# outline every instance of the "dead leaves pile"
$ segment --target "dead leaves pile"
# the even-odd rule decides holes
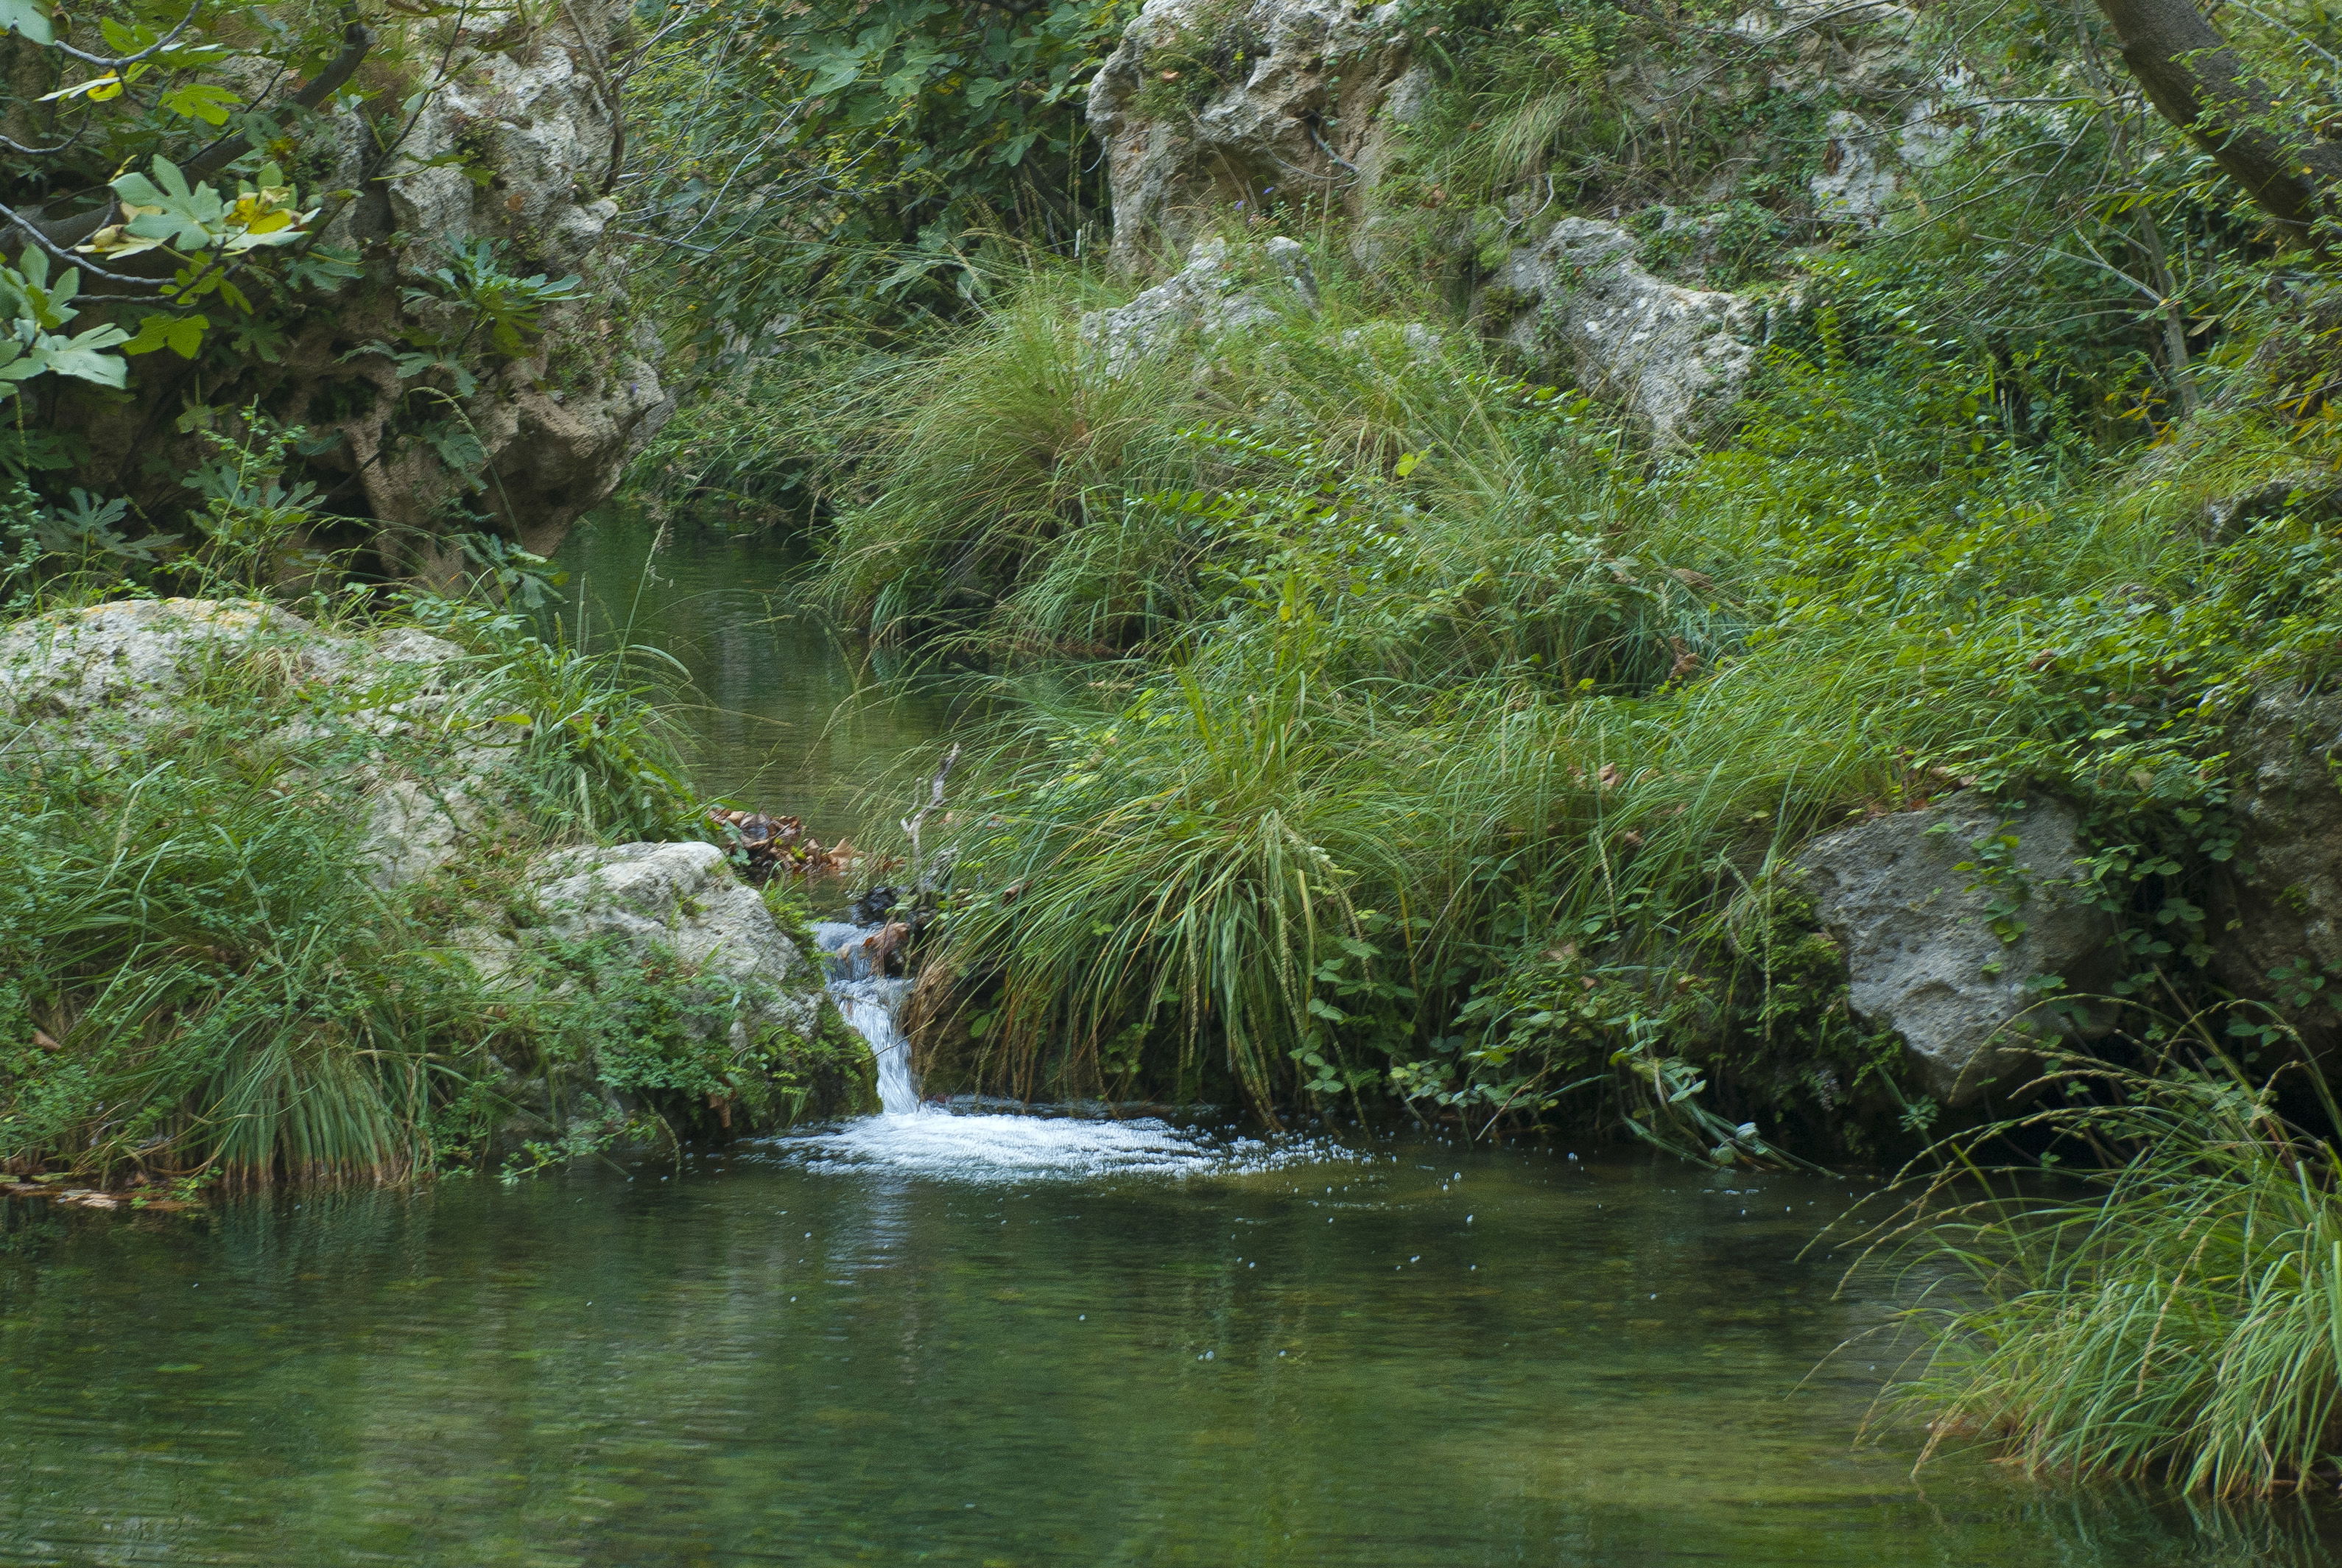
[[[826,847],[808,834],[800,818],[712,807],[708,816],[731,840],[752,883],[762,884],[780,874],[805,880],[827,877],[850,877],[864,872],[883,873],[892,862],[890,858],[867,855],[843,839]]]

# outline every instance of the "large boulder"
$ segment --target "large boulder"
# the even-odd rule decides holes
[[[2299,1033],[2307,1048],[2322,1057],[2342,1042],[2342,693],[2307,696],[2279,689],[2257,693],[2229,731],[2233,816],[2240,834],[2231,860],[2212,890],[2208,936],[2213,976],[2238,996],[2265,1004]]]
[[[456,645],[406,627],[335,634],[263,601],[123,600],[28,618],[0,632],[0,767],[62,756],[109,767],[209,723],[262,729],[295,752],[340,757],[337,783],[362,817],[361,856],[379,885],[417,881],[449,862],[494,814],[494,780],[508,751],[490,728],[464,724],[454,710],[465,661]]]
[[[1427,79],[1413,67],[1396,3],[1366,7],[1338,0],[1148,0],[1092,83],[1087,107],[1089,124],[1105,144],[1114,226],[1111,258],[1123,270],[1139,270],[1157,246],[1176,253],[1217,210],[1307,197],[1355,205],[1382,162],[1394,128],[1421,97]]]
[[[1225,333],[1276,322],[1292,314],[1315,312],[1319,301],[1314,275],[1303,246],[1289,238],[1272,238],[1260,247],[1233,250],[1226,239],[1215,237],[1196,242],[1183,270],[1119,307],[1085,314],[1078,328],[1085,351],[1110,376]]]
[[[1482,310],[1496,335],[1526,358],[1569,370],[1588,391],[1622,405],[1660,445],[1693,444],[1721,433],[1755,364],[1766,325],[1765,311],[1735,294],[1686,288],[1653,276],[1638,264],[1636,237],[1617,225],[1586,218],[1565,218],[1539,244],[1513,249],[1482,294]]]
[[[616,1060],[606,1054],[611,1042],[586,1045],[574,1039],[515,1064],[496,1091],[505,1111],[497,1143],[558,1144],[583,1128],[589,1140],[620,1125],[637,1130],[653,1108],[670,1126],[708,1119],[732,1132],[781,1125],[809,1106],[818,1114],[875,1109],[875,1067],[866,1045],[846,1059],[825,1047],[839,1025],[823,1018],[823,980],[816,965],[779,926],[760,894],[734,877],[723,850],[704,843],[638,843],[555,850],[527,866],[525,896],[503,906],[521,923],[471,926],[450,933],[446,944],[521,1015],[580,1023],[624,1040]],[[717,1086],[677,1099],[664,1071],[696,1062]],[[630,984],[637,972],[655,982],[648,991]],[[555,1021],[554,1038],[571,1032]]]
[[[622,0],[571,0],[549,8],[488,0],[459,13],[375,20],[381,32],[355,91],[340,97],[302,155],[304,186],[355,193],[323,231],[321,245],[358,258],[357,275],[285,309],[286,341],[199,384],[159,355],[137,362],[130,398],[81,391],[70,416],[90,449],[76,475],[95,494],[128,495],[145,516],[173,517],[188,499],[180,477],[216,455],[182,411],[198,402],[218,411],[255,404],[272,419],[305,429],[299,474],[319,486],[310,537],[288,541],[284,573],[297,574],[300,547],[365,548],[387,570],[449,586],[465,564],[451,532],[487,526],[535,553],[550,553],[575,520],[612,494],[626,465],[674,406],[657,375],[658,344],[651,325],[628,308],[619,262],[605,246],[619,207],[608,194],[623,148],[615,75],[633,9]],[[473,303],[483,288],[510,290],[477,269],[483,263],[505,279],[580,280],[573,299],[543,304],[504,347]],[[355,532],[325,521],[326,514],[364,524]]]
[[[544,932],[557,939],[579,943],[612,938],[642,961],[670,954],[698,970],[704,984],[743,995],[746,1022],[779,1025],[803,1036],[815,1033],[819,974],[776,923],[760,894],[733,876],[724,851],[706,842],[631,844],[562,850],[545,857],[536,868],[535,895],[545,913]]]
[[[2041,801],[2017,807],[1957,803],[1877,817],[1813,840],[1797,856],[1825,927],[1843,951],[1849,978],[1849,1005],[1866,1024],[1898,1034],[1931,1093],[1955,1106],[1973,1103],[2026,1064],[2037,1045],[2051,1036],[2089,1037],[2104,1025],[2076,1004],[2045,1006],[2051,995],[2101,991],[2112,974],[2108,918],[2081,895],[2077,815],[2065,804]]]

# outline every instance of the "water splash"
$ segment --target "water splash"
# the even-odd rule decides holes
[[[876,1060],[882,1113],[839,1127],[774,1140],[778,1154],[812,1169],[832,1171],[885,1170],[980,1183],[1092,1179],[1111,1175],[1161,1177],[1223,1176],[1257,1173],[1296,1164],[1346,1161],[1356,1156],[1328,1140],[1294,1137],[1271,1140],[1221,1136],[1150,1117],[1123,1120],[1058,1114],[966,1113],[921,1104],[896,1014],[910,982],[885,975],[870,941],[880,928],[834,922],[815,925],[815,937],[824,954],[828,987],[847,1024],[869,1042]]]
[[[911,982],[886,975],[875,947],[880,927],[826,921],[814,926],[815,941],[823,953],[827,986],[846,1022],[869,1043],[875,1057],[882,1112],[888,1116],[908,1116],[920,1112],[919,1098],[910,1063],[909,1043],[898,1028],[896,1017]]]
[[[774,1145],[783,1157],[816,1170],[837,1172],[882,1170],[980,1184],[1090,1180],[1113,1176],[1192,1178],[1252,1174],[1299,1164],[1346,1161],[1356,1156],[1329,1140],[1228,1138],[1150,1118],[1120,1121],[1045,1114],[967,1114],[928,1107],[915,1114],[868,1117],[829,1131],[784,1137]]]

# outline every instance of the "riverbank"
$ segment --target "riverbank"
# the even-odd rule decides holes
[[[38,606],[0,623],[0,807],[14,891],[0,918],[0,1168],[15,1176],[68,1177],[125,1203],[288,1180],[408,1182],[450,1169],[533,1168],[618,1147],[678,1143],[702,1127],[746,1130],[856,1105],[869,1094],[869,1053],[828,1005],[786,882],[752,887],[676,773],[664,720],[619,660],[594,659],[529,636],[510,615],[424,595],[385,606],[316,595],[301,616],[263,599],[131,598]]]

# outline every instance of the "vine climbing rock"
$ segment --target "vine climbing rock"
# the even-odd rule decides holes
[[[2304,696],[2284,689],[2257,693],[2230,727],[2231,816],[2239,836],[2209,899],[2207,938],[2212,975],[2238,996],[2271,1008],[2315,1056],[2329,1057],[2342,1041],[2342,786],[2337,786],[2337,764],[2342,764],[2342,693]]]
[[[1863,1022],[1899,1034],[1929,1092],[1955,1107],[1975,1103],[2024,1067],[2046,1038],[2093,1038],[2110,1021],[2079,1004],[2048,1005],[2053,995],[2098,994],[2112,977],[2108,920],[2080,894],[2078,819],[2067,804],[2038,800],[2016,807],[1960,803],[1877,817],[1813,840],[1797,856],[1827,931],[1841,948],[1849,975],[1849,1006]]]
[[[1638,264],[1636,237],[1616,224],[1575,216],[1556,223],[1539,244],[1515,248],[1481,295],[1481,312],[1492,333],[1525,358],[1571,373],[1588,389],[1620,405],[1660,444],[1691,444],[1723,434],[1756,362],[1767,323],[1764,310],[1733,293],[1686,288],[1653,276]]]
[[[1312,196],[1354,208],[1388,154],[1392,135],[1427,91],[1428,77],[1413,65],[1397,4],[1366,7],[1340,0],[1148,0],[1091,84],[1088,123],[1104,141],[1114,222],[1111,259],[1124,272],[1143,270],[1156,249],[1177,255],[1214,211]]]

